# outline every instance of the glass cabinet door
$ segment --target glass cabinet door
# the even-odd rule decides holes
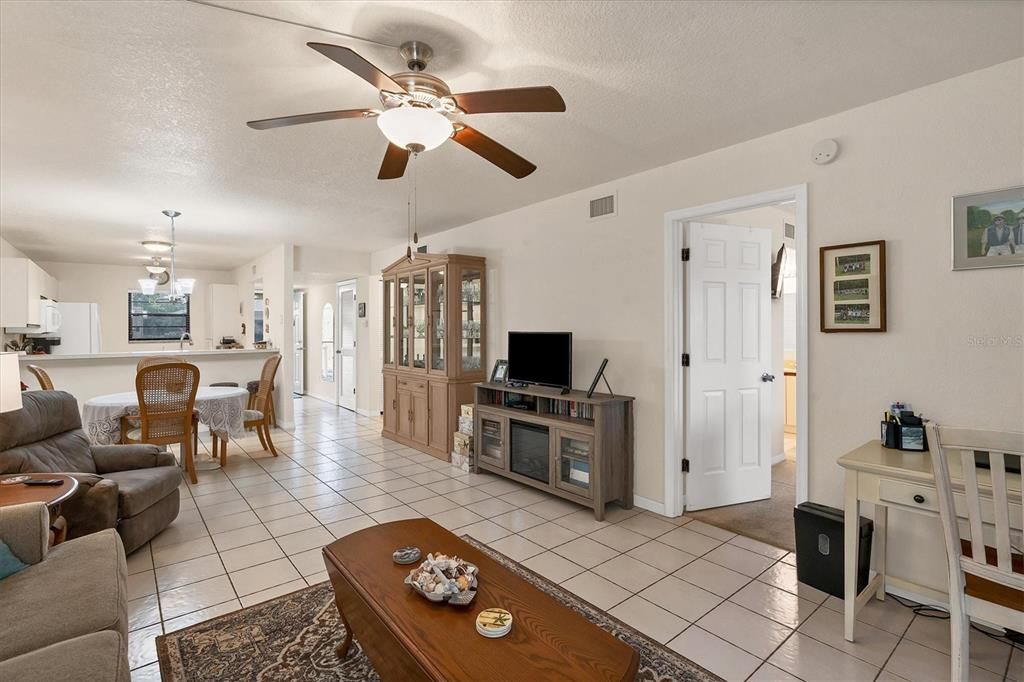
[[[591,464],[592,460],[593,440],[592,436],[559,431],[556,445],[557,455],[558,479],[556,485],[560,488],[587,497],[592,497],[591,485],[592,477]]]
[[[426,271],[413,273],[412,281],[412,366],[416,368],[426,368],[427,338],[427,310]]]
[[[429,290],[430,312],[429,318],[430,334],[430,371],[444,371],[446,351],[446,309],[445,270],[441,268],[429,270]]]
[[[398,294],[398,303],[396,312],[397,322],[397,340],[398,344],[397,361],[400,366],[409,367],[409,348],[410,336],[409,332],[410,312],[410,278],[402,277],[397,280]]]
[[[493,417],[482,413],[479,418],[479,424],[477,432],[479,439],[479,450],[478,455],[483,461],[498,467],[505,467],[504,443],[505,437],[505,420],[500,417]]]
[[[397,318],[396,314],[395,299],[396,279],[386,277],[383,281],[383,311],[384,345],[383,349],[384,357],[382,362],[386,365],[395,365],[395,339]]]
[[[481,369],[483,360],[481,339],[482,303],[481,297],[482,283],[482,274],[480,270],[465,269],[461,271],[460,294],[461,316],[461,337],[459,346],[460,362],[463,372],[476,371]]]

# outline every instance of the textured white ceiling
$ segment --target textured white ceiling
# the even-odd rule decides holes
[[[336,121],[263,132],[246,128],[245,120],[331,109],[376,106],[376,93],[368,84],[303,45],[308,40],[346,44],[342,38],[185,2],[5,2],[0,3],[0,235],[38,259],[127,264],[140,257],[139,239],[167,231],[160,209],[179,209],[180,261],[196,267],[235,267],[283,240],[358,250],[376,249],[404,239],[406,182],[374,179],[386,144],[373,121]],[[789,127],[1024,54],[1024,3],[972,1],[918,2],[836,2],[236,2],[240,7],[392,43],[418,38],[431,44],[437,54],[429,69],[457,91],[549,84],[561,90],[569,110],[564,114],[491,114],[472,117],[472,124],[540,166],[534,174],[519,182],[450,142],[420,158],[421,233],[426,234]],[[388,73],[405,69],[396,50],[349,41],[351,46]]]

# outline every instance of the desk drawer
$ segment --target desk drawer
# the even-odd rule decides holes
[[[425,394],[427,390],[427,382],[424,380],[399,378],[397,382],[398,388],[410,391],[416,393],[421,393]]]
[[[890,479],[880,479],[879,484],[879,499],[884,502],[939,513],[937,494],[934,488]],[[994,524],[994,504],[991,497],[982,492],[980,502],[983,524]],[[1020,529],[1022,514],[1021,504],[1011,500],[1007,505],[1011,528]],[[954,504],[959,518],[967,518],[967,508],[966,495],[961,492],[954,492]]]
[[[930,487],[917,485],[889,479],[881,479],[879,483],[879,497],[882,501],[914,508],[918,508],[938,513],[939,509],[937,497],[935,489]]]

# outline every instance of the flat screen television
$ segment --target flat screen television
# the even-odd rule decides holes
[[[508,332],[508,381],[543,385],[564,388],[572,388],[572,332]]]

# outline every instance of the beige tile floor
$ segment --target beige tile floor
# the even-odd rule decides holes
[[[226,469],[201,473],[198,485],[182,486],[182,511],[173,525],[129,558],[130,660],[133,680],[159,680],[154,641],[157,636],[327,579],[319,549],[334,539],[374,524],[424,515],[459,534],[470,534],[728,680],[896,680],[927,681],[948,679],[948,622],[917,616],[894,601],[874,602],[862,613],[857,644],[846,643],[842,634],[842,602],[797,582],[792,554],[689,518],[668,519],[647,512],[610,507],[604,522],[594,521],[591,511],[496,476],[467,474],[433,458],[380,437],[378,422],[309,398],[296,400],[296,427],[293,433],[274,432],[281,455],[273,459],[253,436],[231,443]],[[976,632],[972,634],[972,680],[1024,680],[1024,654]]]

